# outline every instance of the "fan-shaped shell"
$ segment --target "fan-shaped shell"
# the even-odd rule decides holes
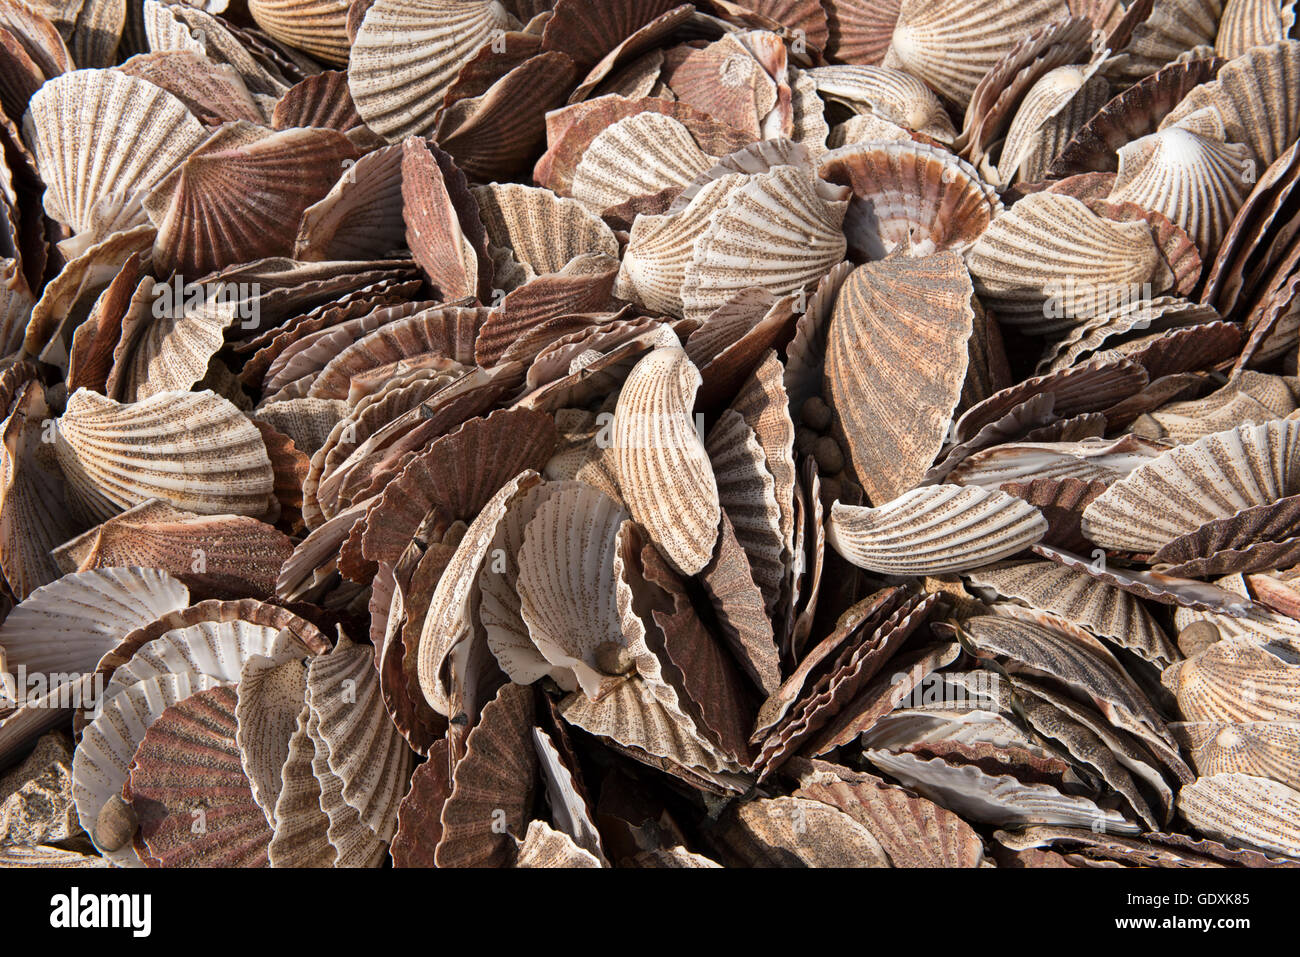
[[[1227,231],[1238,208],[1249,191],[1247,181],[1254,178],[1248,165],[1252,163],[1248,148],[1240,144],[1228,144],[1182,126],[1169,126],[1158,132],[1131,142],[1119,150],[1119,172],[1108,199],[1117,202],[1131,202],[1167,216],[1191,236],[1203,256],[1213,255]]]
[[[282,771],[289,757],[290,744],[306,697],[307,670],[300,659],[291,656],[288,661],[258,656],[249,659],[242,668],[238,686],[238,699],[235,710],[237,725],[236,739],[241,765],[248,779],[253,797],[271,827],[276,825],[275,811],[284,783]]]
[[[209,391],[197,393],[160,393],[138,403],[124,406],[82,388],[70,398],[56,430],[56,450],[74,499],[89,516],[101,521],[153,497],[193,513],[262,515],[270,508],[274,478],[262,435],[231,402]]]
[[[1286,38],[1295,26],[1296,13],[1294,0],[1225,0],[1215,43],[1216,52],[1222,57],[1235,58],[1258,46],[1268,45]]]
[[[1272,779],[1294,788],[1300,785],[1300,770],[1293,759],[1300,745],[1300,722],[1258,721],[1254,722],[1188,722],[1171,725],[1171,729],[1189,754],[1196,769],[1203,776],[1228,773],[1244,773]]]
[[[651,195],[672,187],[684,187],[714,164],[715,159],[702,151],[685,126],[672,117],[655,112],[643,112],[620,120],[601,132],[588,147],[574,172],[571,196],[599,212],[634,198]]]
[[[347,64],[350,45],[346,28],[350,0],[249,0],[248,9],[255,22],[273,38],[289,46],[332,64]]]
[[[30,673],[67,674],[93,672],[103,655],[112,650],[127,634],[172,611],[189,605],[189,591],[182,583],[156,568],[102,568],[68,575],[35,591],[9,613],[0,628],[0,644],[8,670],[24,665]]]
[[[692,418],[694,399],[702,379],[682,348],[657,348],[638,363],[623,386],[614,415],[611,437],[619,486],[633,518],[645,527],[654,542],[678,571],[689,576],[698,573],[711,559],[721,516],[717,485],[704,444]]]
[[[519,25],[497,0],[377,0],[367,11],[350,49],[348,82],[359,113],[369,127],[394,142],[407,136],[431,134],[443,98],[467,59],[499,32]]]
[[[1267,505],[1300,492],[1300,421],[1277,420],[1260,425],[1246,425],[1173,449],[1114,484],[1085,510],[1082,526],[1085,535],[1104,548],[1150,553],[1211,521],[1226,518],[1254,506]]]
[[[856,473],[871,502],[884,504],[919,484],[942,447],[959,401],[968,363],[968,343],[974,326],[973,289],[967,269],[958,254],[949,252],[916,259],[899,257],[862,266],[847,279],[841,288],[829,326],[824,390],[846,435]]]
[[[1300,666],[1287,663],[1249,637],[1232,637],[1215,642],[1199,654],[1164,671],[1161,682],[1176,695],[1181,715],[1188,721],[1222,721],[1239,722],[1300,720]]]
[[[1109,85],[1105,79],[1095,74],[1096,67],[1069,65],[1051,70],[1032,87],[1021,102],[1007,132],[997,167],[1000,181],[1007,185],[1019,177],[1022,181],[1033,182],[1043,178],[1047,168],[1080,128],[1106,104],[1109,94]]]
[[[1300,791],[1278,782],[1246,774],[1235,773],[1204,776],[1181,790],[1178,801],[1180,814],[1196,829],[1215,838],[1234,844],[1245,844],[1293,858],[1300,856]]]
[[[1172,286],[1173,276],[1146,222],[1112,222],[1093,213],[1083,202],[1068,196],[1045,192],[1028,195],[992,223],[968,254],[968,263],[981,301],[997,312],[999,319],[1034,333],[1066,329],[1113,306],[1116,301],[1154,297]]]
[[[577,200],[557,196],[549,190],[510,184],[494,184],[473,190],[490,243],[494,248],[511,250],[519,263],[532,272],[530,278],[559,272],[576,258],[585,254],[598,253],[617,258],[619,254],[618,242],[607,225]]]
[[[1300,41],[1290,40],[1251,50],[1224,66],[1215,79],[1194,88],[1162,121],[1161,130],[1176,125],[1207,106],[1214,107],[1223,120],[1227,142],[1247,144],[1262,167],[1259,175],[1291,146],[1300,134]]]
[[[273,833],[255,800],[242,768],[236,739],[236,691],[226,685],[199,692],[168,708],[149,726],[135,753],[124,790],[140,817],[140,836],[150,856],[149,863],[165,867],[253,867],[269,865],[268,848]]]
[[[886,574],[907,575],[937,575],[979,567],[1012,555],[1040,540],[1048,525],[1037,509],[1010,495],[977,488],[939,485],[915,489],[877,508],[853,507],[836,502],[832,509],[827,540],[837,552],[858,567]]]
[[[697,240],[682,285],[683,314],[688,318],[704,319],[736,293],[758,286],[778,296],[798,291],[811,284],[844,259],[846,248],[842,227],[847,208],[848,189],[832,186],[794,166],[777,166],[768,173],[756,175],[728,195],[725,208],[720,210]]]
[[[822,158],[818,174],[828,181],[851,187],[853,194],[844,224],[849,247],[860,258],[880,260],[897,249],[915,256],[951,249],[964,254],[1004,210],[995,190],[981,180],[976,170],[965,161],[938,148],[910,141],[891,143],[872,142],[838,148]]]
[[[959,106],[967,104],[983,76],[1027,34],[1068,16],[1070,10],[1064,0],[1032,0],[1028,3],[990,2],[973,7],[959,0],[902,0],[890,46],[883,62],[884,66],[905,70],[922,79],[938,93]]]
[[[85,248],[117,231],[145,222],[141,202],[144,195],[207,137],[204,128],[179,99],[147,81],[109,70],[77,70],[48,81],[33,97],[25,122],[25,137],[30,142],[42,180],[46,183],[45,208],[49,215],[82,236],[80,247]],[[133,148],[122,153],[121,144],[130,142]]]
[[[836,65],[811,69],[806,74],[813,80],[819,94],[828,99],[844,104],[859,114],[869,114],[943,143],[952,143],[957,134],[951,120],[941,102],[920,79],[903,71],[876,66],[856,65]]]
[[[517,584],[521,615],[533,643],[551,665],[570,669],[574,677],[560,684],[573,686],[574,678],[588,696],[596,699],[621,672],[620,659],[628,663],[615,597],[613,556],[618,529],[627,516],[617,503],[595,489],[575,483],[551,495],[538,506],[524,533],[523,544],[519,551]]]
[[[380,692],[379,678],[372,649],[342,639],[329,654],[312,657],[307,676],[307,701],[318,720],[320,737],[327,743],[329,768],[341,780],[343,799],[356,810],[362,823],[382,841],[390,841],[397,828],[397,808],[409,781],[414,755],[388,716]]]
[[[130,687],[103,703],[102,712],[84,731],[73,761],[73,795],[82,829],[96,842],[100,840],[96,826],[99,811],[111,797],[119,794],[127,779],[131,761],[148,728],[171,706],[197,692],[216,686],[220,682],[208,677],[189,674],[167,674]],[[112,849],[97,842],[97,849],[119,866],[139,866],[140,862],[131,843]]]

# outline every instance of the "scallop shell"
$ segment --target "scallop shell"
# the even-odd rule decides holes
[[[1201,47],[1212,47],[1218,30],[1223,0],[1157,0],[1148,8],[1149,14],[1134,27],[1130,42],[1121,50],[1108,69],[1127,79],[1136,79],[1149,75],[1188,52]]]
[[[1296,14],[1294,0],[1225,0],[1215,43],[1216,52],[1223,57],[1234,58],[1243,54],[1255,47],[1269,45],[1286,38],[1295,26]]]
[[[694,244],[693,255],[682,282],[682,306],[685,317],[702,320],[736,293],[757,285],[778,296],[799,291],[817,280],[845,257],[846,245],[842,231],[849,190],[827,184],[794,166],[776,166],[770,172],[751,177],[728,195],[725,207],[719,210]]]
[[[111,670],[104,694],[110,700],[119,692],[143,681],[168,674],[187,674],[210,677],[219,682],[236,683],[244,665],[252,657],[278,657],[286,647],[302,653],[305,649],[275,626],[235,619],[230,621],[205,621],[169,630],[133,649],[117,667]],[[100,670],[106,670],[102,660]]]
[[[436,848],[442,837],[441,812],[451,792],[450,763],[446,740],[442,739],[432,747],[428,761],[418,766],[412,776],[411,787],[399,807],[398,816],[399,825],[391,846],[394,868],[431,868],[435,866]]]
[[[1155,708],[1113,655],[1101,642],[1081,630],[1066,631],[1045,627],[1033,621],[986,615],[969,619],[963,627],[969,641],[982,656],[1004,656],[1035,671],[1045,673],[1091,699],[1112,723],[1145,739],[1172,744],[1172,739]]]
[[[1249,145],[1256,159],[1265,169],[1288,149],[1300,133],[1300,41],[1291,40],[1253,49],[1222,67],[1215,79],[1193,89],[1162,121],[1161,130],[1177,125],[1186,118],[1206,107],[1213,106],[1223,119],[1227,141]]]
[[[288,755],[281,769],[281,788],[274,812],[274,834],[268,849],[272,867],[332,867],[337,853],[328,841],[329,819],[321,805],[322,785],[313,772],[314,745],[307,729],[311,709],[303,704],[289,743]]]
[[[1000,320],[1035,333],[1063,330],[1094,316],[1117,301],[1154,297],[1169,288],[1174,278],[1145,221],[1118,223],[1099,217],[1074,197],[1049,193],[1034,193],[1026,197],[993,222],[966,256],[981,301],[996,311]]]
[[[153,84],[115,71],[79,70],[51,79],[33,96],[24,127],[46,187],[45,208],[49,215],[78,233],[78,252],[113,233],[145,222],[141,198],[206,138],[205,129],[180,100]],[[124,158],[118,154],[118,144],[129,141],[136,147]]]
[[[303,212],[327,194],[348,162],[353,163],[360,154],[346,135],[333,130],[299,128],[270,132],[242,121],[225,125],[199,146],[149,193],[144,202],[149,217],[159,231],[154,250],[156,266],[194,276],[263,257],[287,255],[293,250]],[[241,201],[255,191],[260,201],[255,211]]]
[[[838,868],[889,867],[889,857],[872,832],[839,809],[817,801],[798,797],[756,798],[740,805],[720,819],[712,839],[723,853],[722,860],[735,867],[791,867]]]
[[[1191,236],[1203,256],[1210,256],[1217,250],[1238,208],[1249,191],[1246,182],[1251,161],[1247,147],[1236,143],[1227,144],[1184,126],[1169,126],[1149,136],[1130,142],[1119,150],[1119,174],[1108,198],[1113,202],[1130,202],[1166,215]]]
[[[822,761],[812,760],[800,774],[800,788],[794,796],[809,798],[839,808],[876,835],[894,867],[979,867],[984,857],[983,842],[973,828],[956,815],[937,804],[864,772],[857,772]]]
[[[687,576],[698,573],[711,559],[721,516],[717,485],[703,442],[691,418],[695,395],[702,379],[681,348],[659,348],[640,360],[624,385],[613,419],[611,439],[619,485],[633,518],[640,522],[676,569]],[[663,489],[673,489],[673,494],[664,496]]]
[[[1178,658],[1176,650],[1153,616],[1134,596],[1066,566],[1037,561],[989,566],[967,574],[975,586],[995,589],[1000,595],[1022,601],[1032,607],[1060,616],[1098,636],[1130,649],[1159,666],[1166,666]]]
[[[364,124],[356,109],[347,86],[347,77],[345,71],[327,70],[310,76],[291,87],[276,103],[270,119],[273,129],[286,129],[294,127],[312,127],[332,129],[351,134],[356,141],[367,137],[367,146],[374,135]]]
[[[1112,486],[1085,510],[1082,526],[1085,535],[1104,548],[1150,553],[1208,523],[1300,492],[1300,453],[1295,445],[1300,437],[1300,421],[1274,421],[1258,426],[1247,425],[1205,437],[1191,445],[1180,446],[1145,465]]]
[[[1213,722],[1300,721],[1300,705],[1297,690],[1300,685],[1300,666],[1289,664],[1260,645],[1255,639],[1247,637],[1231,637],[1215,642],[1199,654],[1165,670],[1161,680],[1177,697],[1180,712],[1185,720]]]
[[[517,587],[522,618],[532,642],[550,665],[572,672],[561,677],[558,683],[568,691],[579,685],[590,698],[598,698],[620,674],[619,660],[627,657],[615,597],[613,556],[617,531],[628,515],[612,500],[597,490],[576,483],[553,493],[538,505],[526,528],[518,557]]]
[[[381,841],[390,841],[397,828],[397,808],[406,788],[413,765],[413,754],[388,717],[381,699],[372,649],[341,639],[331,653],[311,658],[307,677],[307,702],[318,718],[320,737],[327,743],[329,768],[342,782],[342,798],[358,812],[361,821]]]
[[[149,855],[149,864],[165,867],[253,867],[269,865],[268,849],[273,834],[253,796],[242,768],[236,738],[236,692],[228,686],[217,686],[193,695],[167,709],[149,726],[135,753],[124,790],[140,816],[140,835]]]
[[[1023,37],[1046,25],[1065,18],[1070,13],[1064,0],[1033,0],[1029,3],[993,2],[982,4],[976,9],[958,0],[902,0],[890,47],[883,61],[883,66],[905,70],[922,79],[939,94],[959,106],[965,106],[983,77]]]
[[[480,721],[469,734],[465,756],[454,768],[451,793],[443,807],[441,816],[442,836],[437,848],[436,860],[438,867],[465,867],[508,864],[516,837],[525,829],[533,797],[538,760],[532,737],[535,704],[532,689],[507,683],[484,707]]]
[[[1300,722],[1190,722],[1171,725],[1171,729],[1189,754],[1198,772],[1203,776],[1237,773],[1248,774],[1272,779],[1293,788],[1300,784],[1300,774],[1294,762],[1294,756],[1300,746]]]
[[[496,0],[376,0],[366,13],[351,48],[349,63],[349,85],[358,110],[369,127],[394,142],[411,135],[426,135],[432,132],[436,113],[466,59],[501,31],[512,29],[519,24]]]
[[[540,476],[531,470],[518,475],[492,497],[466,532],[438,583],[421,627],[417,664],[419,685],[430,707],[440,714],[451,717],[453,686],[473,646],[483,639],[481,625],[475,621],[473,608],[479,603],[478,577],[499,524],[513,499],[540,483]]]
[[[6,582],[17,598],[24,599],[39,587],[55,580],[59,573],[50,551],[75,531],[75,527],[68,513],[62,476],[46,445],[44,424],[52,414],[45,400],[45,392],[38,381],[24,384],[20,395],[13,402],[9,417],[0,424],[0,565]]]
[[[785,545],[781,527],[781,510],[777,503],[774,480],[767,467],[766,456],[753,430],[738,412],[729,408],[719,418],[707,437],[706,446],[719,490],[719,501],[727,520],[731,522],[736,539],[743,549],[755,584],[761,589],[765,607],[771,610],[779,598],[785,575]]]
[[[997,165],[1000,181],[1008,184],[1018,178],[1029,183],[1042,179],[1051,163],[1074,136],[1108,101],[1109,85],[1103,77],[1095,75],[1095,68],[1082,66],[1061,66],[1045,74],[1024,97],[1008,130]]]
[[[568,834],[556,830],[539,820],[534,820],[529,824],[524,840],[520,843],[515,866],[521,868],[601,868],[600,861],[590,852],[580,847]]]
[[[823,179],[852,188],[853,195],[844,225],[848,243],[855,256],[869,260],[882,259],[897,249],[916,257],[950,249],[964,254],[1004,210],[995,190],[981,180],[976,170],[964,161],[935,147],[909,141],[896,143],[869,143],[842,147],[823,156],[818,172]]]
[[[102,714],[87,726],[74,756],[73,769],[73,794],[80,824],[92,840],[96,840],[96,820],[103,805],[112,797],[119,794],[127,779],[131,761],[148,728],[170,707],[194,693],[217,686],[219,682],[205,676],[167,674],[133,686],[103,703]],[[101,852],[119,866],[140,866],[140,860],[130,842],[117,850],[97,845]]]
[[[273,38],[296,50],[301,50],[331,64],[343,65],[348,63],[350,43],[347,36],[346,25],[350,0],[250,0],[248,10],[255,22]]]
[[[987,565],[1016,553],[1038,541],[1046,531],[1047,522],[1035,508],[1007,494],[976,488],[938,485],[915,489],[877,508],[852,507],[836,502],[831,511],[828,541],[837,552],[858,567],[886,574],[905,575],[943,574]]]
[[[671,187],[685,186],[712,166],[716,160],[701,150],[685,126],[670,116],[654,112],[645,112],[622,119],[599,134],[586,150],[574,172],[571,196],[595,210],[602,211],[631,199],[656,193]]]
[[[1261,850],[1294,858],[1300,857],[1300,830],[1296,827],[1300,816],[1300,791],[1277,782],[1247,774],[1233,773],[1202,777],[1179,793],[1179,811],[1192,826],[1201,832],[1236,845],[1244,844]]]
[[[253,797],[272,829],[276,826],[275,809],[283,789],[282,771],[289,757],[290,744],[306,697],[307,672],[300,659],[280,660],[276,658],[255,657],[249,659],[242,668],[238,686],[238,700],[235,710],[237,725],[236,739],[241,765],[248,779]]]
[[[512,251],[518,261],[536,276],[560,272],[575,259],[585,254],[600,253],[618,259],[620,246],[608,226],[578,201],[557,196],[548,190],[511,184],[496,184],[473,189],[491,246]]]
[[[321,733],[319,718],[315,710],[308,707],[305,727],[312,744],[311,772],[319,784],[318,809],[324,812],[325,834],[330,850],[326,850],[319,842],[321,822],[320,815],[307,818],[315,839],[295,849],[300,853],[319,854],[322,863],[330,859],[334,867],[378,867],[386,857],[387,847],[361,819],[359,812],[344,799],[344,781],[332,770],[330,745]]]
[[[69,398],[64,416],[57,420],[56,451],[69,485],[69,493],[85,513],[100,522],[154,497],[178,508],[202,514],[264,515],[272,500],[273,476],[262,435],[230,402],[209,391],[194,393],[161,393],[126,407],[82,388]]]
[[[1025,783],[1010,775],[987,773],[976,764],[953,764],[940,757],[927,758],[907,752],[896,753],[869,748],[864,754],[871,763],[929,799],[957,812],[966,820],[1015,827],[1049,823],[1085,829],[1102,828],[1106,833],[1139,834],[1142,827],[1126,819],[1117,811],[1104,809],[1087,797],[1065,793],[1046,783]]]
[[[830,321],[826,362],[825,392],[846,435],[855,470],[870,501],[883,504],[917,486],[940,451],[959,401],[968,363],[968,344],[974,324],[973,289],[966,267],[957,253],[948,252],[917,259],[895,257],[884,262],[864,265],[851,274],[842,286]],[[873,371],[884,367],[896,372],[884,378]]]
[[[189,591],[182,583],[156,568],[122,568],[95,569],[65,576],[34,591],[8,614],[0,628],[0,645],[9,669],[24,665],[30,673],[69,674],[93,672],[101,657],[118,645],[127,634],[161,616],[189,605]]]
[[[203,516],[179,510],[158,500],[149,500],[53,550],[54,556],[66,573],[129,566],[163,569],[206,595],[218,592],[248,594],[266,599],[274,590],[275,578],[294,549],[291,540],[278,529],[244,516]]]
[[[228,121],[242,120],[257,123],[265,123],[266,117],[236,70],[227,64],[216,64],[197,52],[174,50],[165,52],[138,54],[116,68],[127,75],[146,80],[177,97],[204,125],[213,125]]]
[[[922,81],[909,73],[877,66],[853,65],[837,65],[812,69],[806,73],[813,81],[820,95],[848,107],[858,114],[868,114],[942,143],[951,144],[957,134],[950,118],[939,100]]]

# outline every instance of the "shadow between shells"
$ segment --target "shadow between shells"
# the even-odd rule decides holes
[[[1293,0],[457,0],[209,0],[205,3],[0,0],[0,865],[363,867],[1266,867],[1300,863],[1300,37]]]

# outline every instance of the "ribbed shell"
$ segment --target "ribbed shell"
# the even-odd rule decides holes
[[[1171,729],[1189,755],[1198,772],[1203,776],[1230,773],[1244,773],[1272,779],[1293,788],[1300,786],[1300,769],[1294,757],[1300,751],[1300,723],[1279,721],[1235,722],[1190,722],[1171,725]]]
[[[725,852],[724,860],[737,867],[787,867],[830,868],[889,867],[889,857],[872,832],[838,808],[808,798],[784,797],[763,797],[736,806],[720,819],[714,840]]]
[[[870,775],[813,760],[810,773],[801,776],[801,788],[795,795],[810,798],[839,808],[869,829],[881,843],[895,867],[979,867],[984,857],[983,843],[977,832],[957,815],[933,802]]]
[[[146,221],[140,204],[144,193],[175,167],[208,136],[204,128],[179,99],[151,83],[111,70],[78,70],[49,80],[32,98],[24,126],[26,140],[31,144],[40,175],[47,187],[44,200],[46,213],[79,234],[88,233],[87,243],[100,240],[115,232]],[[131,143],[131,149],[122,150],[122,143]]]
[[[1271,44],[1286,38],[1295,24],[1295,0],[1225,0],[1215,45],[1216,54],[1226,58],[1235,58],[1255,47]]]
[[[615,288],[616,296],[638,303],[648,310],[680,317],[683,313],[682,288],[688,268],[692,264],[696,242],[726,203],[728,196],[746,183],[746,176],[736,173],[705,183],[681,212],[658,215],[639,215],[634,222]]]
[[[511,29],[518,23],[496,0],[378,0],[369,8],[353,43],[349,60],[349,86],[358,110],[369,127],[394,142],[411,135],[426,135],[432,132],[437,111],[464,63],[493,36],[494,31]]]
[[[81,826],[94,841],[97,815],[110,797],[120,794],[133,757],[148,728],[171,706],[195,693],[215,686],[220,683],[208,677],[180,674],[157,677],[127,689],[112,699],[104,701],[102,713],[86,727],[74,755],[73,768],[73,796]],[[99,847],[104,855],[120,866],[142,866],[129,841],[115,852]]]
[[[338,65],[347,65],[350,45],[346,28],[350,0],[249,0],[248,9],[256,23],[273,38],[297,50],[301,50],[321,60]]]
[[[272,833],[243,773],[236,738],[236,692],[226,685],[199,692],[168,708],[149,728],[134,755],[126,788],[141,817],[141,836],[151,858],[164,867],[269,867],[268,851]],[[201,808],[203,817],[197,819],[194,812]]]
[[[357,811],[363,824],[382,841],[389,841],[397,828],[397,808],[409,782],[414,755],[388,716],[383,701],[372,648],[342,639],[329,654],[312,657],[307,673],[307,701],[318,721],[320,737],[327,743],[329,768],[341,780],[343,799]]]
[[[1288,664],[1249,637],[1229,637],[1213,643],[1205,651],[1166,670],[1161,682],[1175,694],[1183,718],[1188,721],[1218,721],[1239,722],[1300,720],[1300,666]]]
[[[1083,533],[1102,547],[1123,551],[1152,552],[1211,521],[1227,518],[1247,508],[1265,505],[1300,492],[1300,421],[1276,420],[1260,425],[1244,425],[1171,450],[1113,485],[1085,510],[1082,525]]]
[[[237,722],[236,740],[242,767],[248,779],[253,796],[271,827],[276,825],[275,809],[283,787],[282,771],[289,756],[290,743],[306,698],[307,671],[300,659],[291,656],[286,662],[275,658],[255,657],[246,662],[241,671],[235,715]]]
[[[1300,41],[1290,40],[1251,50],[1223,67],[1215,79],[1193,89],[1162,121],[1161,129],[1170,128],[1206,106],[1214,106],[1223,118],[1227,142],[1248,144],[1260,164],[1257,177],[1291,146],[1300,134]]]
[[[890,44],[897,19],[901,0],[823,0],[830,24],[830,38],[826,52],[845,63],[878,64],[883,60]]]
[[[1180,126],[1171,126],[1149,136],[1131,142],[1119,150],[1119,172],[1108,199],[1115,202],[1129,202],[1163,214],[1186,231],[1196,243],[1203,257],[1213,256],[1250,188],[1248,182],[1252,162],[1247,146],[1235,143],[1224,143]]]
[[[1178,658],[1177,652],[1154,618],[1136,597],[1076,570],[1051,562],[1034,561],[991,566],[969,573],[973,585],[995,589],[1002,596],[1021,600],[1032,607],[1057,615],[1121,646],[1132,649],[1147,660],[1164,667]]]
[[[566,487],[551,495],[538,506],[526,528],[518,557],[517,587],[521,615],[533,643],[551,665],[570,669],[587,696],[596,698],[616,671],[612,664],[624,646],[615,594],[613,558],[618,530],[627,515],[613,500],[596,489],[576,483],[566,483]]]
[[[1188,51],[1214,44],[1224,0],[1156,0],[1146,17],[1133,30],[1130,42],[1120,53],[1112,67],[1124,78],[1135,79],[1151,74]]]
[[[827,541],[846,559],[861,568],[886,574],[905,575],[937,575],[979,567],[1010,556],[1038,541],[1047,530],[1047,522],[1035,508],[1008,494],[976,488],[938,485],[915,489],[876,509],[833,504]]]
[[[290,739],[288,753],[280,773],[281,787],[274,814],[274,834],[269,849],[272,867],[330,867],[335,863],[336,853],[328,839],[329,820],[321,804],[322,788],[313,771],[314,745],[308,730],[310,708],[303,704]]]
[[[844,225],[850,249],[857,255],[870,260],[882,259],[897,248],[913,256],[951,249],[964,254],[1004,209],[995,189],[982,181],[973,166],[941,149],[909,140],[895,143],[872,142],[841,147],[823,156],[818,174],[829,181],[850,187],[854,193]]]
[[[293,251],[302,213],[328,193],[347,164],[356,160],[360,153],[345,134],[332,130],[299,128],[270,132],[243,121],[223,126],[189,156],[174,172],[156,186],[144,201],[147,213],[158,230],[154,251],[155,268],[174,271],[197,277],[221,268],[266,257],[288,255]],[[254,195],[257,204],[247,202]]]
[[[1052,824],[1089,829],[1097,827],[1109,833],[1138,834],[1143,829],[1113,810],[1105,810],[1087,797],[1063,793],[1049,784],[1025,783],[1008,774],[988,774],[975,764],[952,764],[940,757],[928,758],[907,752],[897,753],[869,748],[864,753],[870,762],[916,791],[958,813],[966,820],[1012,827],[1041,824]]]
[[[766,607],[773,608],[785,577],[784,546],[781,524],[781,510],[777,502],[774,481],[767,467],[766,455],[755,433],[741,414],[729,408],[719,418],[707,438],[706,446],[719,490],[719,501],[747,558],[755,584],[761,589]]]
[[[922,258],[894,258],[860,267],[843,283],[829,326],[824,389],[847,438],[856,474],[872,503],[885,504],[918,484],[940,451],[961,396],[969,360],[968,345],[974,323],[973,288],[965,265],[957,253],[948,252]]]
[[[622,119],[598,135],[585,152],[574,173],[571,195],[598,213],[634,198],[650,195],[675,186],[685,186],[717,161],[701,150],[685,126],[671,117],[655,112],[645,112]]]
[[[672,565],[682,574],[695,575],[711,560],[721,514],[717,485],[703,442],[692,417],[695,394],[703,380],[681,348],[658,348],[642,359],[629,376],[620,395],[613,420],[611,438],[620,490],[634,519],[641,524]]]
[[[198,514],[230,513],[257,516],[266,512],[271,502],[274,477],[262,435],[233,404],[209,391],[197,393],[160,393],[134,405],[122,405],[82,389],[69,398],[64,416],[57,420],[56,450],[72,495],[88,515],[99,522],[153,497]]]
[[[728,195],[727,201],[698,239],[682,285],[683,315],[702,320],[742,290],[761,287],[778,296],[798,291],[811,284],[844,259],[846,244],[842,229],[847,207],[848,189],[829,185],[795,166],[779,166],[766,173],[751,177],[745,184]]]
[[[1238,845],[1245,844],[1293,858],[1300,857],[1300,791],[1274,781],[1246,774],[1219,774],[1201,778],[1181,790],[1178,801],[1180,814],[1196,829],[1214,838]]]
[[[282,632],[274,626],[235,620],[231,621],[206,621],[169,631],[134,650],[127,661],[113,671],[105,691],[105,698],[111,698],[121,690],[143,681],[168,674],[186,674],[210,677],[219,682],[237,683],[246,661],[256,656],[271,657],[277,652],[276,639]]]
[[[998,164],[999,177],[1004,185],[1013,182],[1018,175],[1022,181],[1033,182],[1043,178],[1050,164],[1075,134],[1109,100],[1109,85],[1104,78],[1094,75],[1095,69],[1084,66],[1061,66],[1043,76],[1023,98],[1007,133]]]
[[[557,196],[549,190],[512,184],[494,184],[473,189],[490,244],[499,249],[510,249],[519,263],[530,269],[536,277],[559,272],[576,258],[589,253],[598,253],[618,258],[619,245],[612,231],[598,216],[576,200]]]
[[[1034,333],[1064,330],[1103,311],[1113,299],[1152,298],[1171,286],[1173,277],[1146,222],[1117,223],[1094,214],[1083,202],[1069,196],[1044,192],[1028,195],[992,223],[968,254],[968,264],[982,302],[997,313],[1000,320]]]
[[[883,66],[906,70],[922,79],[934,90],[957,105],[964,106],[985,74],[1025,36],[1044,26],[1067,17],[1070,12],[1065,0],[994,0],[974,6],[961,0],[902,0],[890,47],[883,61]]]
[[[31,673],[84,673],[94,671],[101,657],[116,646],[127,634],[161,616],[189,605],[189,591],[182,583],[156,568],[102,568],[68,575],[36,590],[8,614],[0,628],[0,647],[9,674],[21,664]]]
[[[810,69],[807,73],[823,97],[843,103],[859,114],[869,114],[943,143],[952,143],[957,134],[950,118],[940,101],[921,80],[900,70],[860,65],[837,65]]]

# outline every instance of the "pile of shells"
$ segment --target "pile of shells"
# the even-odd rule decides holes
[[[385,0],[0,2],[0,864],[132,867],[1296,866],[1300,858],[1300,32],[1290,0]]]

